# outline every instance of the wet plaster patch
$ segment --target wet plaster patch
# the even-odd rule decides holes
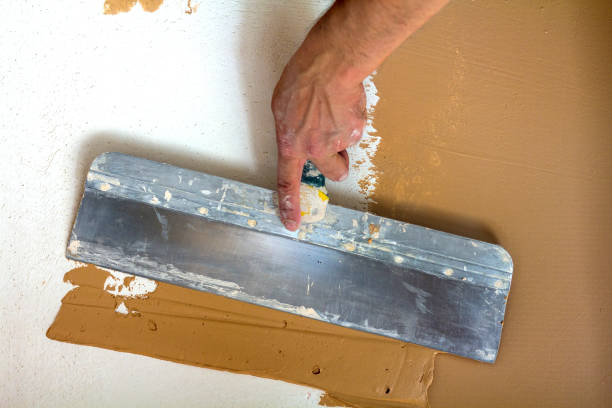
[[[426,348],[309,319],[205,293],[109,271],[88,264],[69,271],[63,279],[76,286],[62,299],[61,307],[47,334],[50,339],[138,354],[181,363],[276,379],[318,388],[325,391],[320,404],[331,406],[345,405],[359,407],[427,407],[427,391],[433,379],[435,351]]]

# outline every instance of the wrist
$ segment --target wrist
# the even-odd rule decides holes
[[[299,77],[306,78],[310,81],[323,84],[333,84],[334,86],[348,89],[353,88],[362,82],[369,73],[364,73],[360,67],[353,64],[350,57],[341,50],[336,50],[329,48],[313,47],[305,43],[298,50],[289,63],[287,68],[295,73]]]

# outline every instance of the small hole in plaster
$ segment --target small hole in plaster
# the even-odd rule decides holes
[[[154,320],[149,320],[147,324],[148,325],[148,329],[152,331],[156,331],[157,330],[157,326]]]
[[[386,387],[385,394],[389,394],[391,390],[390,387]]]
[[[319,367],[318,366],[314,366],[312,370],[312,372],[315,376],[316,375],[320,374],[321,371]]]

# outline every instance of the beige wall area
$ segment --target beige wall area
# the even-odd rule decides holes
[[[612,405],[612,283],[610,269],[612,254],[612,3],[608,1],[463,1],[452,2],[390,57],[379,70],[375,80],[381,99],[377,105],[374,125],[382,139],[374,162],[379,172],[373,211],[382,215],[503,245],[513,256],[515,268],[498,361],[491,366],[448,355],[438,356],[430,398],[432,408],[471,407],[600,407]]]

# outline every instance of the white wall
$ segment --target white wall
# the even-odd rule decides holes
[[[44,336],[69,285],[62,283],[63,274],[74,265],[64,258],[65,246],[88,165],[97,154],[106,151],[122,151],[272,188],[275,180],[275,147],[268,99],[284,65],[316,17],[328,6],[328,1],[279,2],[273,1],[235,1],[201,5],[195,14],[185,14],[186,1],[167,0],[156,13],[144,13],[138,4],[131,12],[113,16],[103,15],[103,0],[71,1],[0,0],[0,262],[0,406],[170,406],[245,407],[317,406],[319,391],[280,382],[185,366],[144,357],[51,341]],[[355,181],[337,189],[338,202],[355,202]]]

